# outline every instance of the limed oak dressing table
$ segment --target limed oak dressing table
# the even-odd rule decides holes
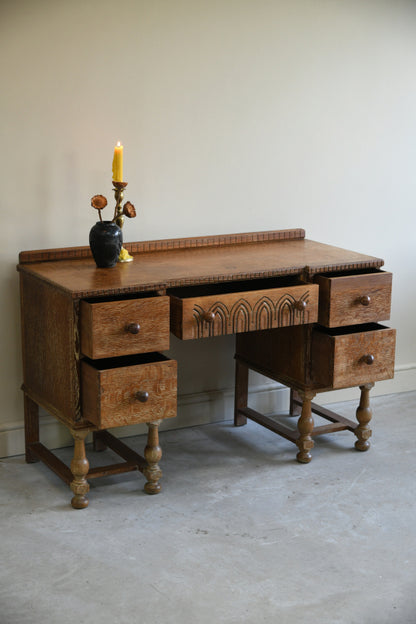
[[[24,381],[26,456],[27,462],[43,461],[69,485],[73,493],[72,506],[79,509],[87,506],[88,479],[137,469],[146,477],[145,491],[150,494],[159,492],[161,472],[158,427],[162,419],[176,416],[177,363],[161,353],[169,348],[170,332],[184,340],[236,333],[236,369],[235,424],[240,427],[248,417],[298,444],[298,462],[310,462],[314,435],[345,429],[355,432],[357,449],[366,451],[369,446],[371,412],[368,393],[375,381],[393,377],[395,331],[377,323],[390,318],[391,274],[380,270],[383,261],[377,258],[307,240],[302,229],[124,244],[135,260],[109,269],[97,269],[88,247],[21,252],[18,267],[20,274]],[[297,432],[247,407],[248,370],[254,369],[291,388],[291,413],[300,415]],[[68,427],[74,437],[74,456],[69,468],[39,441],[39,405]],[[351,386],[361,386],[361,398],[357,413],[358,424],[311,403],[316,393]],[[148,438],[143,458],[106,429],[143,422],[148,424]],[[91,469],[85,453],[85,437],[92,431],[96,451],[109,446],[123,459],[121,463]],[[330,421],[328,425],[314,428],[313,411]]]

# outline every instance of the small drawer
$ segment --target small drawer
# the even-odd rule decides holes
[[[316,277],[315,281],[319,286],[319,311],[318,322],[322,325],[328,327],[335,327],[388,320],[390,317],[392,274],[387,272],[364,273],[352,275],[326,276],[321,275]]]
[[[91,361],[85,360],[81,361],[82,407],[84,418],[102,429],[158,420],[176,416],[177,390],[177,362],[159,354],[151,354]]]
[[[326,331],[315,329],[312,335],[311,353],[312,373],[312,381],[314,385],[330,389],[343,388],[392,378],[394,374],[395,344],[396,331],[378,324],[370,324],[357,327],[349,327]]]
[[[182,289],[171,293],[171,332],[180,339],[191,339],[230,334],[312,323],[317,322],[318,310],[318,286],[314,284],[302,284],[262,289],[253,285],[235,283],[229,286],[225,285],[218,289],[206,287]]]
[[[169,348],[169,297],[165,296],[145,298],[94,302],[82,300],[80,306],[80,332],[81,352],[91,359],[95,359],[165,350]]]

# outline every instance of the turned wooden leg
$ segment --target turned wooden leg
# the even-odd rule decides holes
[[[301,415],[298,422],[299,437],[296,441],[299,451],[296,458],[299,463],[309,463],[312,458],[310,451],[314,445],[311,435],[314,427],[314,421],[312,416],[311,403],[316,393],[308,392],[300,392],[300,396],[303,402],[301,411]]]
[[[86,457],[85,448],[85,439],[88,433],[88,430],[83,430],[79,431],[71,430],[71,433],[74,439],[74,455],[70,465],[71,471],[74,478],[70,485],[70,487],[74,495],[71,501],[72,508],[81,509],[88,507],[88,500],[86,496],[89,490],[89,484],[86,478],[89,468],[89,463]]]
[[[300,404],[294,401],[301,401],[301,399],[300,395],[298,391],[292,388],[290,390],[290,397],[289,412],[290,416],[300,416],[301,412],[301,406]]]
[[[355,448],[361,451],[367,451],[370,447],[369,437],[370,439],[372,432],[368,425],[372,417],[372,411],[370,405],[370,397],[369,395],[370,391],[374,385],[374,383],[371,383],[360,386],[361,393],[359,406],[356,411],[356,417],[359,424],[354,432],[358,439],[355,443]]]
[[[248,384],[249,370],[247,366],[242,363],[237,358],[236,362],[235,375],[235,399],[234,422],[234,426],[245,426],[248,418],[239,412],[239,408],[246,408],[248,404]]]
[[[24,414],[25,436],[25,458],[27,463],[34,463],[40,460],[33,455],[30,449],[30,445],[39,441],[39,408],[37,404],[24,393]]]
[[[148,429],[148,435],[147,444],[144,451],[144,456],[148,465],[143,471],[144,475],[148,480],[144,487],[145,492],[149,494],[156,494],[161,491],[161,487],[159,480],[162,476],[162,472],[158,464],[162,456],[162,450],[159,444],[159,435],[158,428],[162,420],[160,420],[147,423]]]

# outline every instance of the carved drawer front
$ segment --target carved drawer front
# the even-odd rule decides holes
[[[83,360],[81,364],[82,396],[82,408],[84,417],[96,425],[101,429],[157,420],[176,416],[177,390],[177,364],[175,360],[170,360],[159,354],[147,354],[140,356],[132,356],[125,358],[111,358],[94,362]]]
[[[313,382],[320,386],[331,388],[343,388],[392,378],[394,374],[395,340],[396,331],[377,324],[369,324],[358,327],[341,328],[327,331],[314,330],[312,337],[311,353]]]
[[[191,339],[229,334],[311,323],[317,322],[318,306],[318,286],[313,284],[303,284],[278,288],[232,292],[223,292],[210,294],[203,296],[193,296],[192,288],[187,296],[171,295],[171,330],[173,334],[182,339]]]
[[[317,276],[315,281],[319,284],[320,290],[319,297],[320,297],[318,322],[327,327],[333,327],[388,320],[390,316],[391,296],[392,274],[387,272],[374,272],[363,274],[327,277],[323,276]]]
[[[95,303],[82,300],[80,306],[80,328],[81,352],[88,357],[94,359],[164,350],[169,349],[169,296],[99,302]]]

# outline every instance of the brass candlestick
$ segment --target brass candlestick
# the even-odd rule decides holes
[[[114,217],[115,223],[122,229],[124,222],[124,217],[122,203],[124,195],[124,190],[128,183],[126,182],[113,181],[113,187],[116,203]],[[133,261],[133,258],[123,246],[119,256],[118,262],[129,262]]]

